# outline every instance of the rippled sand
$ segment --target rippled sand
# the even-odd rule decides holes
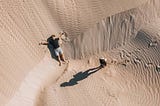
[[[0,105],[19,106],[79,106],[132,106],[159,106],[160,96],[159,98],[160,51],[160,0],[123,0],[119,1],[103,0],[1,0],[0,3]],[[70,61],[69,64],[64,64],[60,67],[47,46],[40,46],[39,42],[50,37],[51,34],[57,34],[62,30],[67,32],[69,41],[63,43],[62,47],[66,57]],[[107,67],[100,69],[98,68],[99,64],[98,59],[100,57],[106,57],[108,63]]]
[[[143,30],[142,29],[132,41],[127,45],[111,51],[109,52],[104,52],[103,54],[94,56],[84,60],[75,61],[71,61],[67,70],[57,81],[56,83],[49,87],[45,89],[43,96],[44,105],[49,106],[75,106],[73,105],[80,106],[117,106],[158,106],[160,103],[160,75],[159,70],[156,69],[156,65],[159,65],[160,61],[160,46],[159,42],[155,47],[149,47],[148,45],[152,42],[153,36]],[[108,65],[104,68],[97,71],[92,68],[96,68],[99,64],[98,63],[98,57],[103,56],[108,59]],[[90,72],[96,71],[95,73],[89,74],[85,73],[89,69],[91,69]],[[157,42],[160,41],[158,37]]]

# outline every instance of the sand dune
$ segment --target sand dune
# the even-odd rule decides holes
[[[159,106],[160,102],[160,95],[159,90],[160,82],[159,78],[160,78],[159,72],[156,69],[156,65],[160,64],[160,56],[159,58],[160,51],[160,47],[159,43],[156,47],[148,47],[148,45],[152,40],[155,36],[150,35],[143,30],[142,30],[136,35],[135,39],[131,40],[127,45],[111,51],[110,52],[106,52],[98,56],[102,56],[108,58],[109,63],[107,67],[99,70],[95,73],[90,75],[85,79],[81,78],[77,79],[77,84],[70,80],[76,80],[75,74],[76,76],[78,72],[83,72],[87,71],[86,69],[94,68],[99,65],[96,61],[99,59],[94,56],[84,60],[71,62],[69,67],[66,73],[62,75],[60,79],[54,84],[45,90],[44,95],[44,102],[46,106],[75,106],[73,105],[80,106],[91,106],[89,105],[98,106]],[[117,63],[111,63],[112,59],[117,60]],[[92,59],[90,63],[87,63],[88,59]],[[160,40],[158,37],[156,42],[159,42]],[[79,77],[83,77],[86,75],[79,75]],[[151,65],[146,68],[146,64]],[[123,50],[123,58],[121,54]],[[124,61],[128,58],[128,62]]]
[[[0,3],[0,80],[0,106],[8,105],[9,106],[81,106],[104,106],[159,106],[160,97],[159,93],[160,91],[159,87],[160,83],[159,79],[160,63],[160,14],[159,10],[160,4],[160,0],[120,0],[122,1],[114,0],[113,1],[107,0],[28,0],[1,0]],[[67,31],[70,41],[63,43],[62,47],[65,53],[66,57],[70,60],[69,64],[64,64],[60,68],[57,62],[51,55],[47,47],[45,46],[39,46],[38,43],[43,39],[47,39],[52,34],[57,34],[62,30]],[[100,69],[93,69],[99,66],[98,59],[100,57],[106,57],[108,61],[107,67]]]

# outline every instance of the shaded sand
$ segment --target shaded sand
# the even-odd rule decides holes
[[[132,105],[147,106],[157,106],[160,104],[159,91],[160,50],[159,44],[160,32],[160,11],[160,1],[158,0],[108,0],[1,0],[0,3],[0,105],[19,106],[63,106],[92,105],[99,106],[103,105],[110,106],[128,106]],[[62,47],[67,58],[70,58],[70,62],[66,71],[66,65],[59,67],[56,60],[52,59],[46,46],[39,46],[38,43],[42,40],[47,39],[52,34],[57,34],[62,30],[66,31],[70,40],[69,42],[64,42]],[[109,63],[107,68],[94,70],[93,68],[98,67],[98,58],[102,56],[107,58]]]
[[[138,32],[137,36],[127,45],[114,50],[90,57],[90,58],[82,60],[74,60],[69,63],[69,67],[66,73],[65,73],[58,79],[56,83],[49,87],[45,89],[45,92],[43,93],[44,105],[47,106],[106,106],[159,106],[160,102],[160,73],[156,69],[156,65],[160,64],[160,42],[159,38],[156,39],[158,43],[155,47],[148,47],[149,44],[155,36],[150,36],[147,32],[147,28]],[[84,73],[89,69],[95,68],[98,64],[98,57],[103,56],[108,59],[108,66],[102,69],[101,69],[94,73],[89,75]],[[115,63],[111,63],[114,59]],[[95,70],[90,70],[93,71]]]

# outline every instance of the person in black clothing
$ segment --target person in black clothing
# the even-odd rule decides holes
[[[99,59],[100,65],[100,67],[104,68],[107,64],[107,60],[105,58],[101,58]]]
[[[62,34],[64,33],[60,34],[60,36],[56,38],[56,36],[55,35],[51,35],[51,38],[53,38],[48,41],[42,42],[38,44],[41,45],[46,45],[51,44],[53,46],[55,54],[59,63],[59,66],[61,66],[61,60],[64,62],[66,62],[64,56],[62,48],[60,47],[59,40],[60,40],[62,35],[64,35]]]

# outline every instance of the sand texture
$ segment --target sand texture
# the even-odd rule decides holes
[[[62,75],[53,85],[45,89],[43,93],[43,105],[48,106],[107,106],[159,106],[160,102],[160,87],[159,89],[160,83],[160,76],[159,71],[156,67],[160,62],[160,56],[159,58],[160,50],[160,44],[156,45],[156,47],[147,47],[152,42],[152,38],[149,33],[143,32],[146,30],[141,30],[134,39],[125,46],[119,47],[119,48],[106,53],[106,52],[100,55],[96,55],[87,59],[78,61],[74,61],[70,62],[67,72]],[[108,65],[106,68],[95,71],[98,69],[94,69],[99,65],[97,61],[100,56],[106,57],[108,60]],[[156,41],[160,42],[160,39]]]
[[[160,11],[160,0],[79,0],[0,0],[0,106],[82,106],[159,106],[160,102],[160,74]],[[63,64],[60,68],[52,53],[53,49],[48,46],[40,46],[39,42],[48,38],[52,33],[57,35],[61,31],[66,31],[68,36],[69,41],[63,42],[62,47],[64,51],[66,58],[70,60],[68,64]],[[99,57],[103,57],[107,58],[108,63],[107,67],[98,70],[99,63],[98,61]]]

